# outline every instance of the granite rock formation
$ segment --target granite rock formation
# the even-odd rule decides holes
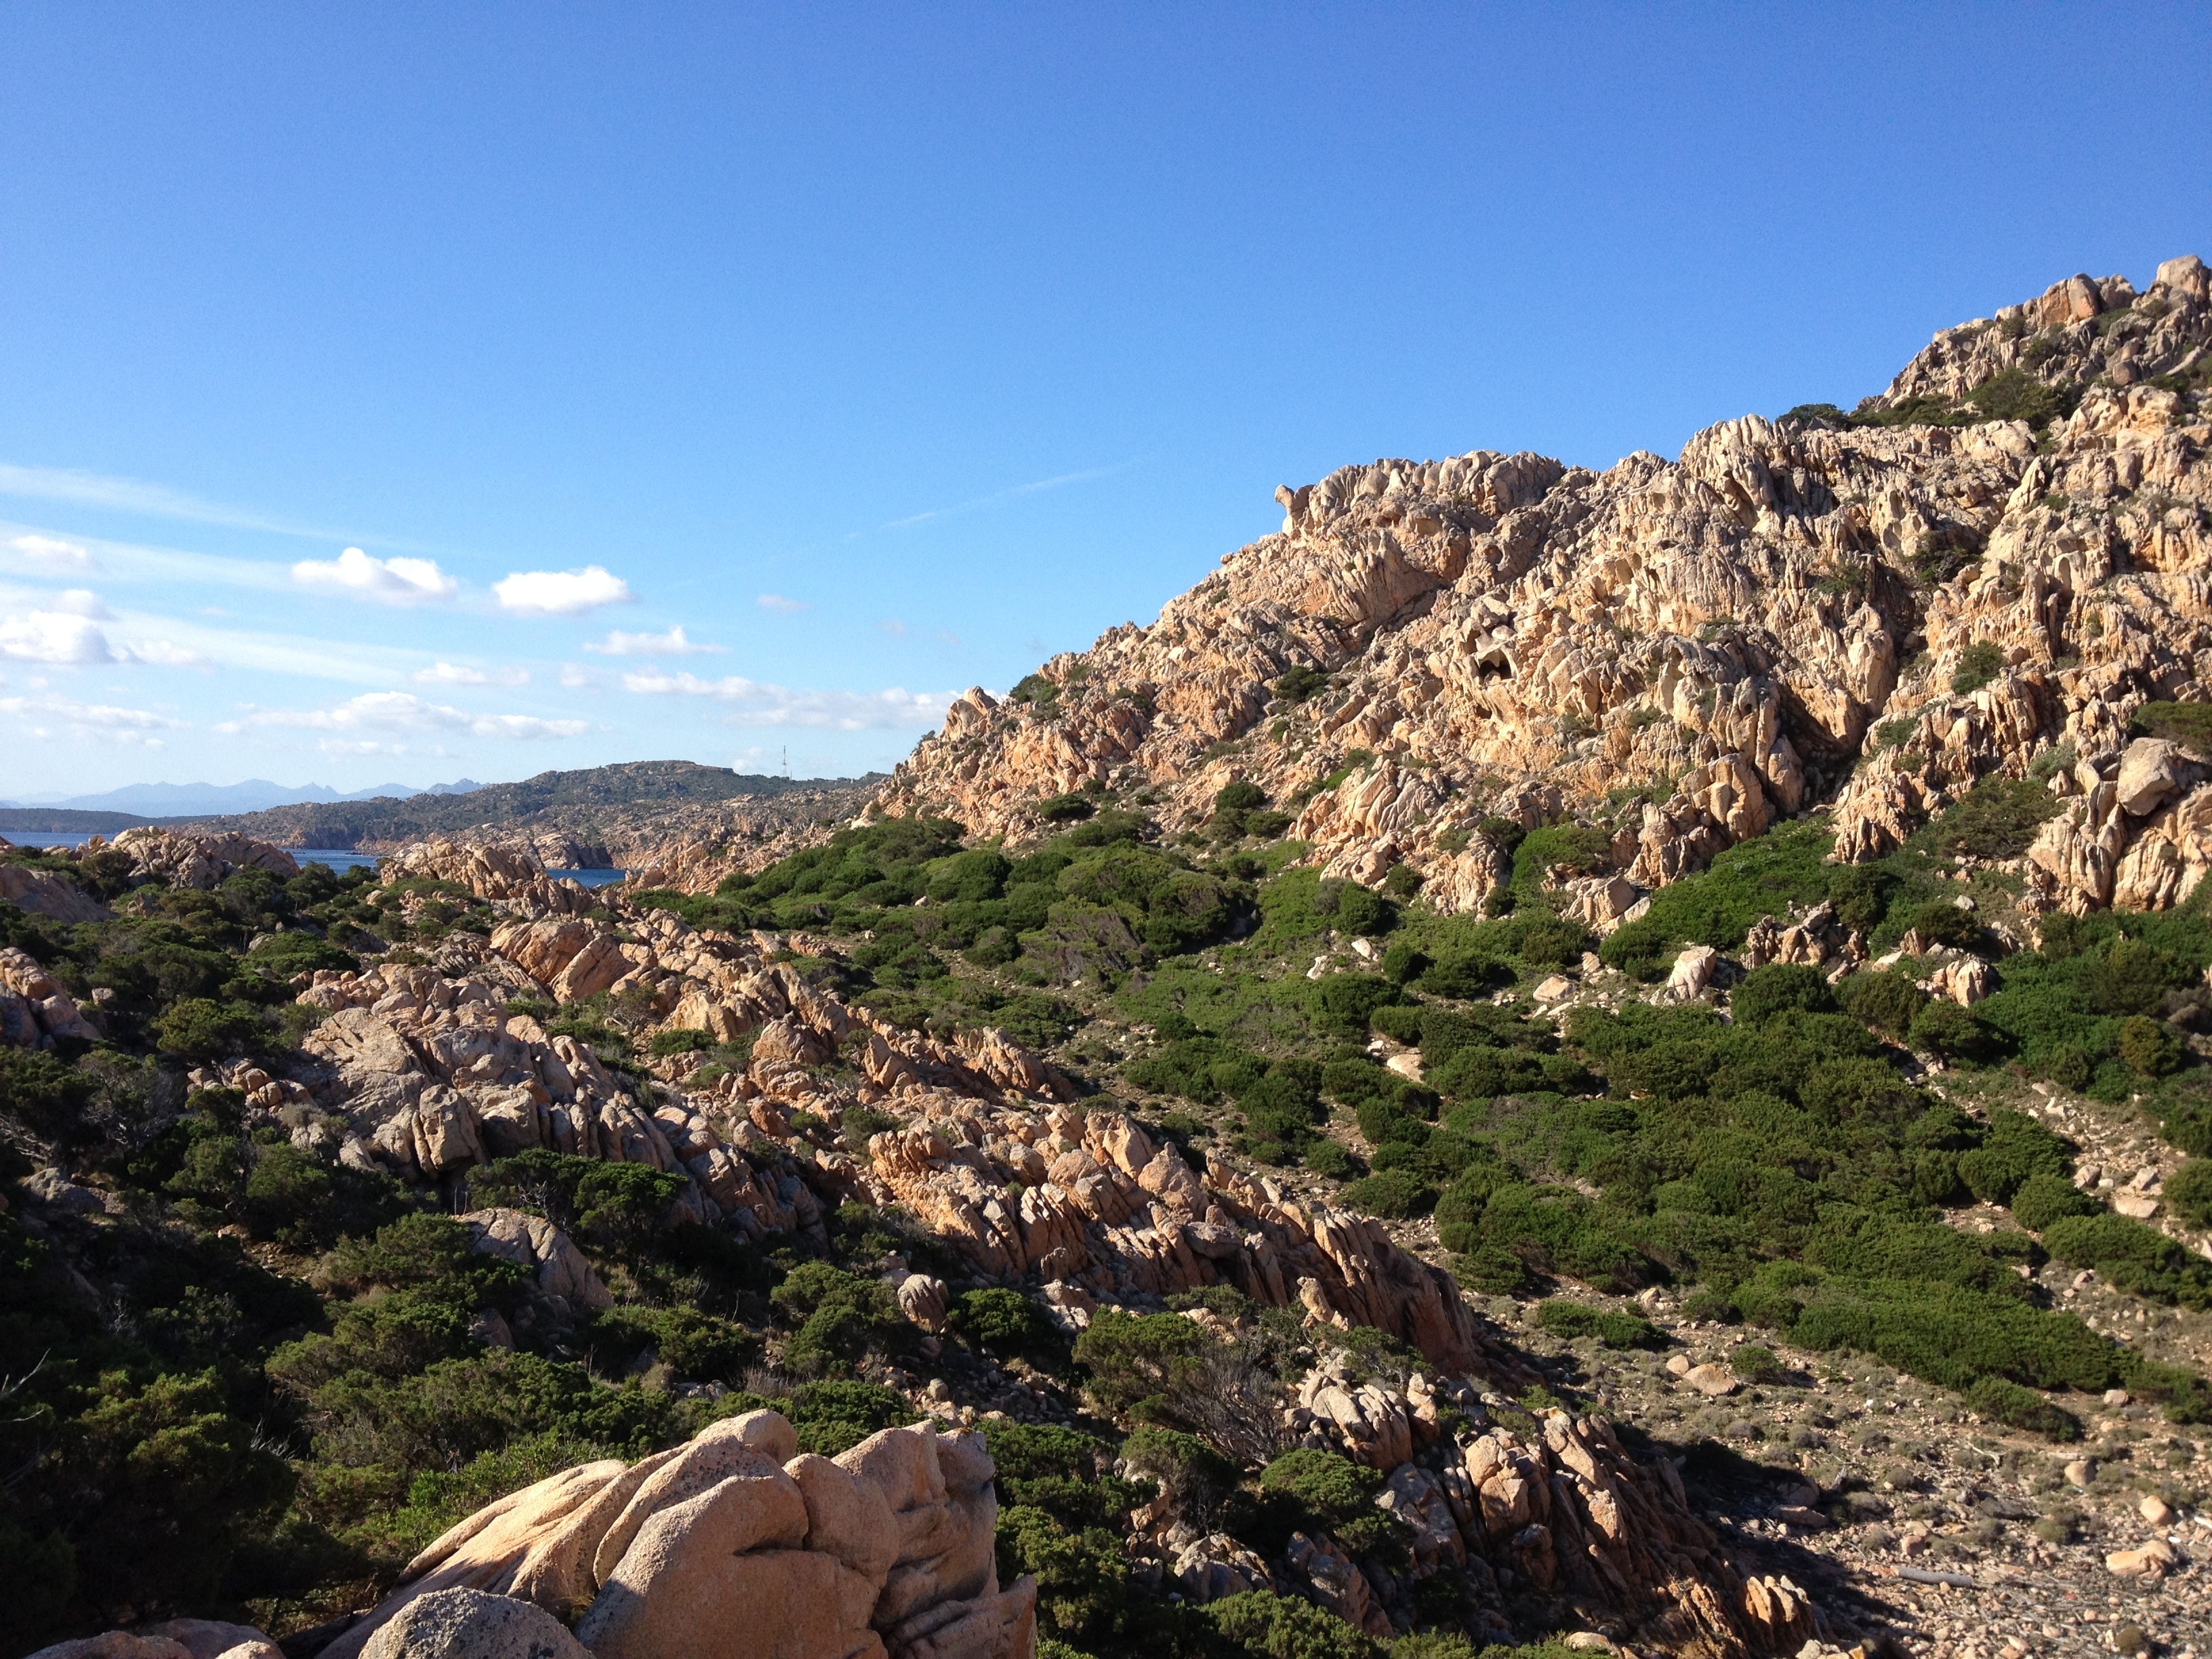
[[[2146,702],[2203,701],[2212,657],[2212,465],[2199,398],[2212,322],[2207,267],[2192,255],[2167,262],[2141,295],[2121,278],[2069,277],[2035,300],[1940,334],[1885,392],[1848,416],[1827,405],[1707,428],[1673,462],[1641,452],[1599,473],[1526,453],[1375,461],[1279,494],[1285,522],[1140,626],[1110,629],[1089,651],[1058,655],[1004,699],[971,690],[896,774],[874,811],[946,813],[978,833],[1032,833],[1041,800],[1087,787],[1152,791],[1174,828],[1201,824],[1224,784],[1250,781],[1286,810],[1328,872],[1370,884],[1407,862],[1438,902],[1474,908],[1508,870],[1483,821],[1577,818],[1608,832],[1608,866],[1577,900],[1601,932],[1648,891],[1790,815],[1829,809],[1842,858],[1878,857],[1984,776],[2038,777],[2068,801],[2033,855],[2037,901],[2048,908],[2177,902],[2212,864],[2202,767],[2131,749],[2130,717]],[[2152,781],[2120,790],[2125,768]]]

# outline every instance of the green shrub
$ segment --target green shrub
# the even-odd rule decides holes
[[[1873,969],[1855,973],[1843,982],[1840,999],[1852,1016],[1900,1041],[1905,1039],[1917,1016],[1930,1001],[1907,973]]]
[[[2130,1355],[2069,1315],[2040,1311],[2014,1295],[1998,1295],[1960,1286],[1892,1279],[1824,1284],[1814,1289],[1789,1333],[1793,1343],[1818,1352],[1847,1348],[1874,1355],[1890,1365],[1940,1385],[1963,1389],[1989,1374],[2037,1388],[2066,1387],[2095,1393],[2117,1384]]]
[[[1832,839],[1814,818],[1778,825],[1765,835],[1740,843],[1717,855],[1705,871],[1662,887],[1651,895],[1651,908],[1644,917],[1617,930],[1604,941],[1598,952],[1605,963],[1647,980],[1662,976],[1683,944],[1703,944],[1729,951],[1741,945],[1749,928],[1764,916],[1788,915],[1793,907],[1819,903],[1843,884],[1856,884],[1865,878],[1825,861]]]
[[[358,966],[356,957],[319,935],[303,931],[288,930],[268,936],[244,957],[242,964],[274,979],[289,981],[298,975],[324,969],[344,971]]]
[[[664,1057],[683,1053],[704,1051],[713,1046],[714,1040],[710,1033],[699,1030],[685,1028],[672,1028],[656,1032],[651,1039],[650,1048],[653,1055]]]
[[[2171,1107],[2163,1121],[2160,1131],[2172,1145],[2194,1157],[2212,1157],[2212,1109],[2202,1104],[2179,1103]]]
[[[2166,1024],[2138,1014],[2126,1018],[2121,1025],[2118,1041],[2119,1057],[2127,1068],[2141,1078],[2154,1079],[2179,1068],[2184,1051],[2177,1036]]]
[[[2033,1232],[2042,1233],[2054,1222],[2066,1217],[2098,1214],[2104,1207],[2096,1199],[2079,1190],[2062,1174],[2046,1172],[2031,1176],[2021,1183],[2010,1199],[2010,1206],[2018,1224]]]
[[[209,1059],[244,1052],[258,1045],[264,1032],[258,1013],[245,1003],[222,1003],[203,996],[182,999],[168,1007],[151,1025],[152,1035],[161,1048],[196,1059]]]
[[[1273,688],[1276,696],[1285,701],[1297,702],[1307,700],[1328,684],[1328,675],[1306,665],[1293,665],[1277,679]]]
[[[1978,641],[1966,647],[1960,656],[1950,682],[1950,689],[1954,695],[1966,695],[1991,684],[2006,668],[2006,658],[2002,648],[1993,641]]]
[[[1301,1158],[1305,1165],[1317,1173],[1335,1180],[1349,1180],[1356,1171],[1356,1165],[1350,1153],[1340,1143],[1323,1136],[1316,1136],[1301,1149]]]
[[[1075,1343],[1074,1358],[1089,1374],[1090,1388],[1105,1411],[1116,1415],[1127,1415],[1145,1402],[1192,1387],[1215,1340],[1194,1322],[1171,1313],[1135,1316],[1109,1307],[1103,1309]]]
[[[1218,1644],[1211,1650],[1238,1659],[1378,1659],[1381,1651],[1375,1641],[1358,1629],[1309,1601],[1262,1589],[1225,1597],[1202,1607],[1202,1616],[1212,1626]]]
[[[1971,912],[1962,909],[1948,899],[1934,898],[1917,905],[1905,916],[1899,933],[1917,933],[1927,946],[1945,945],[1968,951],[1981,942],[1982,927]],[[1893,918],[1891,926],[1898,926]]]
[[[2079,394],[2049,386],[2034,376],[2028,369],[2017,364],[1985,380],[1968,394],[1968,402],[1984,420],[2024,420],[2039,432],[2052,420],[2070,414]]]
[[[1802,964],[1771,964],[1754,969],[1747,975],[1731,995],[1731,1011],[1738,1022],[1756,1024],[1790,1009],[1813,1012],[1834,1012],[1839,1005],[1818,969]]]
[[[1201,1523],[1217,1516],[1239,1484],[1241,1468],[1193,1435],[1148,1424],[1132,1431],[1121,1447],[1121,1457],[1135,1474],[1152,1480],[1175,1498],[1182,1512]]]
[[[2052,1256],[2076,1266],[2094,1268],[2114,1287],[2160,1301],[2198,1308],[2212,1305],[2212,1266],[2157,1230],[2132,1218],[2109,1213],[2057,1218],[2044,1232],[2044,1243]]]
[[[770,1295],[771,1304],[787,1322],[798,1327],[786,1346],[784,1364],[801,1376],[817,1376],[853,1365],[868,1346],[884,1345],[906,1330],[889,1288],[878,1281],[847,1273],[826,1261],[801,1262]]]
[[[1285,1540],[1290,1532],[1334,1533],[1342,1536],[1355,1533],[1371,1542],[1388,1535],[1383,1516],[1373,1507],[1373,1498],[1382,1485],[1382,1475],[1333,1452],[1307,1447],[1285,1451],[1267,1464],[1259,1484],[1270,1530]]]
[[[980,903],[1000,898],[1015,866],[1005,854],[994,848],[979,848],[965,851],[931,863],[925,893],[934,904]]]
[[[1090,797],[1079,793],[1064,793],[1046,799],[1039,803],[1036,809],[1038,815],[1048,823],[1073,823],[1091,818],[1097,810],[1097,805]]]
[[[1428,1212],[1434,1206],[1437,1195],[1435,1188],[1410,1169],[1398,1168],[1380,1170],[1345,1188],[1340,1196],[1341,1202],[1357,1211],[1389,1219],[1406,1219]]]
[[[1507,926],[1512,950],[1526,968],[1536,971],[1552,970],[1577,963],[1589,940],[1588,932],[1582,925],[1540,908],[1517,917]]]
[[[1265,806],[1267,798],[1266,793],[1257,785],[1243,780],[1226,784],[1215,793],[1213,805],[1215,811],[1242,811]]]
[[[1357,884],[1346,883],[1340,891],[1334,910],[1336,924],[1341,931],[1362,937],[1376,937],[1389,933],[1399,924],[1397,908],[1384,896]]]
[[[1729,1357],[1730,1370],[1740,1379],[1753,1383],[1772,1382],[1779,1380],[1786,1374],[1781,1362],[1771,1349],[1761,1345],[1747,1344],[1733,1348]]]
[[[2075,1415],[2033,1390],[1992,1375],[1977,1380],[1965,1393],[1969,1408],[1989,1419],[2057,1440],[2071,1441],[2081,1437],[2081,1425]]]
[[[2212,1159],[2199,1156],[2188,1159],[2163,1183],[2163,1199],[2168,1210],[2181,1220],[2197,1227],[2212,1226]]]
[[[290,1236],[309,1226],[331,1201],[334,1184],[332,1172],[307,1151],[288,1143],[260,1147],[245,1181],[242,1197],[248,1225],[258,1237]]]
[[[1420,1044],[1425,1010],[1417,1004],[1385,1004],[1374,1009],[1370,1018],[1372,1029],[1394,1041],[1411,1046]]]
[[[2212,703],[2149,702],[2139,706],[2132,717],[2133,726],[2137,732],[2177,743],[2201,758],[2212,758]]]
[[[2019,857],[2033,842],[2041,824],[2057,814],[2063,803],[2039,783],[1993,774],[1980,781],[1926,830],[1923,839],[1943,850],[1995,860]]]
[[[1054,1334],[1050,1323],[1028,1297],[1013,1290],[994,1286],[964,1291],[950,1311],[949,1324],[955,1334],[975,1347],[1000,1359],[1036,1354],[1050,1346]]]
[[[1960,1156],[1960,1174],[1977,1199],[1991,1204],[2008,1205],[2026,1182],[2034,1176],[2045,1175],[2064,1180],[2071,1164],[2069,1144],[2036,1120],[2017,1111],[1999,1109],[1990,1113],[1990,1127],[1982,1145]]]
[[[1906,1036],[1908,1046],[1918,1052],[1933,1054],[1948,1060],[1969,1060],[1986,1058],[1994,1048],[1990,1034],[1969,1010],[1943,996],[1929,999],[1915,1014]]]
[[[660,1309],[623,1304],[600,1315],[592,1326],[592,1343],[600,1364],[618,1370],[650,1349],[680,1377],[699,1382],[717,1381],[732,1387],[741,1386],[748,1369],[759,1362],[763,1349],[759,1338],[738,1323],[690,1308]]]
[[[1404,992],[1384,977],[1355,974],[1338,974],[1328,975],[1316,982],[1315,995],[1319,1017],[1316,1023],[1328,1035],[1356,1039],[1364,1037],[1376,1009],[1404,1001]]]
[[[1534,1312],[1537,1327],[1553,1334],[1570,1339],[1588,1336],[1596,1337],[1606,1348],[1622,1350],[1661,1346],[1663,1340],[1655,1328],[1641,1316],[1556,1297],[1539,1302]]]
[[[1395,941],[1386,949],[1381,965],[1383,976],[1393,983],[1402,986],[1420,979],[1432,965],[1431,958],[1410,942],[1402,939]]]

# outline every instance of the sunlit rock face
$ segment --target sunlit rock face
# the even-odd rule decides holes
[[[1040,800],[1089,787],[1152,791],[1170,830],[1200,825],[1227,782],[1255,782],[1332,874],[1372,884],[1407,862],[1447,907],[1474,908],[1508,868],[1480,826],[1494,815],[1529,825],[1565,813],[1608,832],[1605,872],[1645,889],[1694,872],[1724,848],[1810,808],[1830,810],[1841,859],[1878,858],[1984,775],[2038,773],[2077,796],[2033,861],[2038,902],[2078,910],[2112,902],[2174,903],[2207,866],[2198,769],[2167,764],[2128,799],[2110,800],[2141,704],[2204,698],[2212,645],[2212,472],[2201,385],[2212,319],[2206,266],[2192,256],[2169,261],[2141,295],[2123,279],[2069,278],[2035,300],[1943,333],[1855,416],[1743,416],[1697,434],[1674,463],[1639,453],[1599,473],[1527,453],[1376,460],[1278,494],[1285,521],[1141,626],[1110,629],[1089,651],[1054,657],[1005,700],[973,690],[894,775],[877,813],[944,812],[979,833],[1034,832]],[[1632,892],[1581,898],[1601,931]]]

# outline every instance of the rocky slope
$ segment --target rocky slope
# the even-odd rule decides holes
[[[1535,1375],[1440,1269],[1400,1248],[1379,1222],[1290,1195],[1258,1171],[1210,1158],[1200,1170],[1108,1097],[1081,1101],[1054,1068],[998,1030],[941,1042],[851,1005],[790,959],[794,939],[720,933],[561,882],[512,851],[444,842],[423,845],[385,869],[398,918],[460,894],[487,929],[446,931],[428,962],[302,972],[297,998],[311,1024],[291,1059],[210,1060],[182,1079],[186,1091],[235,1090],[244,1132],[342,1170],[459,1194],[478,1170],[544,1152],[668,1175],[676,1223],[765,1245],[824,1246],[841,1205],[899,1211],[969,1285],[1025,1285],[1062,1328],[1077,1333],[1217,1285],[1318,1333],[1383,1333],[1420,1367],[1395,1384],[1359,1364],[1324,1366],[1291,1395],[1220,1372],[1262,1445],[1306,1443],[1389,1477],[1377,1498],[1413,1550],[1402,1580],[1376,1580],[1327,1537],[1301,1534],[1279,1569],[1226,1534],[1191,1526],[1192,1501],[1165,1495],[1145,1510],[1128,1546],[1137,1566],[1199,1604],[1289,1589],[1384,1638],[1425,1580],[1449,1572],[1469,1627],[1506,1637],[1534,1606],[1567,1609],[1675,1652],[1720,1656],[1792,1650],[1826,1626],[1802,1590],[1734,1557],[1687,1508],[1673,1464],[1629,1452],[1602,1419],[1515,1407]],[[421,1553],[374,1613],[338,1622],[332,1653],[453,1652],[377,1640],[414,1596],[461,1587],[532,1601],[566,1620],[593,1651],[664,1651],[737,1629],[790,1656],[1023,1659],[1034,1650],[1033,1583],[1001,1591],[991,1571],[988,1442],[890,1430],[829,1466],[793,1455],[782,1419],[756,1412],[639,1464],[591,1463],[499,1501]],[[495,1207],[463,1215],[481,1250],[520,1266],[535,1288],[521,1307],[480,1312],[471,1331],[495,1345],[543,1341],[615,1299],[559,1227]],[[657,1079],[611,1069],[586,1042],[544,1029],[556,1009],[617,1006],[644,1027],[743,1041],[741,1069],[708,1066],[682,1045],[651,1063]],[[190,838],[149,831],[132,845],[137,879],[188,891],[219,862]],[[107,1206],[102,1189],[52,1169],[22,1189],[49,1235]],[[1066,1422],[1081,1411],[1060,1381],[1002,1374],[998,1421]],[[894,1267],[886,1282],[912,1327],[942,1333],[953,1296],[943,1279]],[[894,1366],[920,1408],[974,1425],[977,1408]],[[985,1506],[952,1530],[909,1510],[964,1492]],[[233,838],[220,851],[236,871],[281,866],[283,854]],[[895,1524],[866,1523],[853,1474],[878,1481]],[[1236,1332],[1159,1316],[1207,1347]],[[811,1558],[771,1551],[819,1551],[823,1584],[799,1595]],[[754,1577],[706,1565],[738,1550]]]
[[[0,854],[0,1128],[15,1159],[0,1316],[65,1358],[0,1364],[33,1475],[0,1550],[23,1590],[87,1540],[47,1621],[134,1626],[52,1655],[266,1654],[260,1632],[145,1618],[252,1610],[300,1656],[766,1650],[799,1659],[1028,1659],[1033,1655],[1453,1659],[1491,1641],[1715,1658],[1894,1648],[1960,1659],[2184,1646],[2211,1613],[2199,1573],[2212,1223],[2203,767],[2205,269],[2175,260],[2144,295],[2085,279],[1941,337],[1880,398],[1735,422],[1596,476],[1528,455],[1376,465],[1285,494],[1286,526],[1163,611],[993,698],[971,692],[853,828],[683,823],[627,890],[584,890],[497,836],[428,837],[343,884],[252,839],[138,831],[66,857]],[[138,1540],[227,1534],[250,1511],[262,1526],[192,1577],[131,1558]],[[164,1457],[193,1479],[132,1484]]]
[[[1824,404],[1775,422],[1752,415],[1700,432],[1674,462],[1641,453],[1599,474],[1528,453],[1380,460],[1281,491],[1283,530],[1237,551],[1146,628],[1128,623],[1048,663],[1004,702],[974,690],[896,772],[877,811],[945,812],[979,833],[1033,832],[1041,800],[1080,788],[1148,793],[1178,827],[1203,821],[1224,784],[1249,780],[1287,808],[1331,873],[1371,884],[1408,863],[1437,902],[1473,909],[1503,878],[1506,861],[1483,820],[1573,817],[1608,832],[1611,882],[1588,895],[1596,921],[1785,817],[1829,805],[1844,857],[1875,858],[1988,774],[2024,778],[2041,757],[2063,757],[2060,786],[2077,793],[2035,854],[2039,893],[2051,906],[2173,902],[2212,860],[2193,772],[2123,801],[2108,788],[2140,705],[2205,697],[2212,483],[2204,409],[2212,275],[2194,255],[2167,262],[2142,295],[2121,278],[2068,278],[2036,300],[1942,334],[1881,393],[1847,416]]]

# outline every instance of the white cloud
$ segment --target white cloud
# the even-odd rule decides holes
[[[249,726],[288,726],[343,733],[362,732],[418,736],[457,732],[489,738],[527,739],[574,737],[588,730],[588,722],[513,714],[481,714],[427,702],[409,693],[387,691],[362,694],[327,709],[272,709],[248,708],[243,719],[217,726],[217,732],[234,732]]]
[[[778,615],[792,615],[811,607],[810,603],[793,599],[778,594],[764,592],[757,596],[756,603],[760,608]]]
[[[679,656],[726,653],[727,647],[689,640],[682,625],[674,625],[665,634],[611,630],[604,641],[585,643],[583,650],[611,656]]]
[[[488,672],[440,661],[431,667],[418,671],[411,678],[419,684],[467,685],[518,685],[528,684],[531,678],[527,671],[518,667],[510,667]]]
[[[163,639],[130,642],[118,648],[131,659],[154,665],[198,668],[210,668],[213,665],[204,655]]]
[[[625,674],[623,687],[635,694],[698,696],[739,705],[728,717],[734,724],[829,727],[843,730],[926,728],[941,722],[956,692],[910,693],[900,687],[872,693],[797,690],[732,676],[710,682],[687,672],[671,674],[658,669]]]
[[[25,615],[0,617],[0,656],[19,660],[82,666],[112,663],[119,660],[102,630],[88,617],[64,611],[33,611]]]
[[[161,666],[204,668],[211,665],[204,655],[162,638],[112,638],[99,623],[123,622],[132,633],[146,618],[118,618],[95,592],[72,588],[52,598],[52,607],[0,616],[0,658],[76,667],[137,663]]]
[[[335,561],[299,561],[291,567],[294,579],[302,586],[367,598],[389,604],[408,605],[449,599],[459,591],[459,581],[441,570],[434,561],[410,557],[377,558],[356,547],[347,547]]]
[[[35,568],[55,574],[74,574],[93,568],[93,559],[86,549],[69,541],[38,534],[24,534],[12,538],[5,545]]]
[[[161,747],[162,739],[152,734],[163,730],[182,729],[183,722],[152,712],[102,704],[89,704],[58,696],[0,698],[0,714],[33,738],[48,738],[58,726],[76,739],[113,742],[147,747]]]
[[[908,626],[901,619],[887,619],[879,623],[878,627],[883,632],[894,637],[904,637],[908,632]]]
[[[563,572],[514,572],[494,585],[493,590],[502,609],[525,615],[578,615],[606,605],[635,602],[635,597],[626,582],[600,566],[592,565],[580,570]]]
[[[599,683],[596,675],[583,665],[569,663],[562,665],[559,674],[560,684],[568,689],[597,689]]]

